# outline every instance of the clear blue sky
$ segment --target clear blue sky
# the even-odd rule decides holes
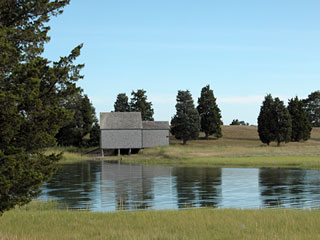
[[[44,55],[53,61],[67,54],[78,44],[85,43],[78,62],[86,64],[82,72],[86,77],[78,83],[91,100],[97,112],[113,110],[113,105],[118,93],[125,93],[130,97],[131,90],[144,89],[155,110],[155,120],[165,120],[170,121],[175,112],[177,90],[190,90],[195,100],[199,97],[201,88],[210,83],[222,113],[224,124],[229,124],[234,118],[255,124],[263,98],[268,93],[285,101],[289,98],[296,96],[304,98],[313,91],[320,90],[320,0],[314,0],[240,0],[227,1],[204,0],[96,0],[72,0],[62,15],[53,18],[49,23],[51,40],[46,46]]]

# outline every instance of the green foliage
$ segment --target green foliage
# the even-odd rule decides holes
[[[211,90],[209,85],[206,86],[201,89],[201,95],[198,99],[198,104],[197,109],[201,119],[201,131],[205,133],[205,138],[207,139],[209,135],[213,134],[218,138],[222,137],[221,126],[222,124],[220,110],[217,104],[216,103],[216,98],[214,97],[213,90]]]
[[[182,139],[184,144],[186,144],[188,140],[197,139],[199,135],[200,129],[200,118],[199,114],[194,105],[192,97],[189,91],[183,91],[179,90],[177,96],[176,113],[171,121],[171,131],[174,136],[178,139]]]
[[[0,1],[0,115],[0,215],[17,204],[21,205],[31,200],[37,193],[40,185],[49,178],[55,172],[57,160],[61,158],[60,154],[45,156],[42,152],[43,148],[55,145],[55,136],[61,127],[65,126],[71,119],[72,113],[63,107],[63,103],[67,96],[77,93],[80,89],[76,87],[75,83],[81,77],[80,72],[83,65],[74,65],[74,60],[79,56],[82,45],[77,46],[68,57],[61,57],[59,61],[52,63],[39,55],[44,51],[43,46],[49,39],[47,33],[50,28],[45,25],[51,17],[62,13],[62,8],[69,3],[69,0],[45,0],[41,1],[33,0],[26,1],[16,0],[14,1]]]
[[[117,112],[130,112],[130,106],[128,102],[128,98],[125,93],[121,93],[117,95],[117,98],[115,103],[114,104],[114,111]]]
[[[229,124],[232,125],[240,125],[239,120],[237,119],[233,119],[231,123]]]
[[[308,96],[309,97],[302,102],[304,102],[306,111],[307,111],[310,122],[313,127],[320,127],[320,90],[313,92]]]
[[[61,128],[56,136],[59,145],[64,146],[71,146],[69,145],[80,147],[88,147],[90,142],[85,138],[91,131],[94,124],[97,124],[97,120],[95,114],[95,110],[90,101],[87,95],[82,95],[79,93],[68,98],[64,105],[65,109],[73,113],[72,121],[66,126]]]
[[[294,141],[299,141],[303,140],[305,141],[309,139],[311,134],[312,127],[308,117],[308,115],[305,109],[304,110],[304,105],[303,101],[299,100],[298,97],[296,97],[290,100],[289,99],[288,108],[289,112],[291,116],[292,122],[292,131],[291,140]]]
[[[259,137],[262,142],[267,144],[269,145],[271,141],[275,141],[275,133],[276,123],[274,117],[273,109],[274,101],[271,95],[272,94],[268,94],[262,104],[258,118],[258,129]]]
[[[276,141],[279,146],[281,142],[289,142],[291,138],[292,126],[291,121],[291,117],[288,110],[284,105],[283,101],[278,98],[273,99],[270,93],[265,98],[265,99],[261,107],[260,112],[258,119],[258,131],[260,140],[264,143],[268,144],[272,141]]]
[[[276,124],[275,133],[274,131],[275,137],[276,142],[277,140],[278,147],[282,141],[288,143],[291,139],[292,129],[292,124],[291,117],[288,110],[287,109],[284,105],[283,100],[282,102],[279,98],[275,98],[274,101],[274,116]]]
[[[142,89],[138,89],[135,93],[133,90],[131,94],[132,96],[130,103],[128,103],[128,98],[125,93],[121,93],[117,95],[117,98],[114,104],[114,111],[117,112],[141,112],[142,120],[145,121],[154,121],[153,117],[154,111],[152,107],[152,103],[147,101],[146,91]]]
[[[39,192],[39,188],[43,182],[49,180],[50,178],[57,168],[56,162],[61,158],[61,155],[53,155],[46,156],[40,153],[32,155],[32,157],[23,153],[8,155],[0,151],[0,216],[5,211],[10,209],[17,205],[22,205],[28,203],[32,198],[37,196]]]
[[[95,122],[92,127],[90,133],[89,146],[99,146],[100,140],[100,127],[98,123],[96,122]]]
[[[141,112],[143,122],[144,121],[151,121],[155,120],[153,118],[154,111],[152,107],[152,103],[147,101],[146,91],[142,89],[138,89],[136,92],[134,91],[133,90],[131,94],[132,96],[131,100],[130,105],[131,112]]]
[[[244,121],[240,121],[237,119],[233,119],[231,123],[229,124],[231,125],[235,125],[248,126],[249,124],[249,123]]]
[[[1,79],[13,70],[20,62],[28,61],[34,57],[39,55],[43,52],[45,43],[49,41],[50,37],[47,34],[51,27],[44,25],[49,21],[51,16],[55,16],[62,13],[62,8],[68,4],[69,4],[70,0],[41,0],[43,1],[33,0],[26,1],[22,0],[0,0],[0,49],[0,61],[1,65],[0,74]]]

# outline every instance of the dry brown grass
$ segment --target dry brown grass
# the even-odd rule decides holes
[[[209,165],[219,167],[288,167],[311,169],[320,169],[320,128],[313,128],[311,139],[305,142],[298,142],[282,143],[279,148],[274,142],[269,146],[261,143],[259,139],[256,126],[222,126],[223,137],[219,139],[211,137],[207,140],[203,139],[203,133],[198,140],[188,141],[187,145],[182,145],[180,141],[171,136],[170,141],[170,146],[152,148],[141,150],[139,154],[122,156],[125,162],[133,162],[145,164],[168,165],[182,164],[186,165]],[[54,151],[58,152],[65,151],[64,157],[60,162],[64,164],[95,159],[91,156],[81,156],[81,152],[62,148],[56,149],[49,149],[47,153]],[[103,160],[119,160],[118,156],[104,158]]]
[[[156,157],[160,151],[169,158],[189,158],[202,157],[206,158],[215,157],[233,157],[256,156],[303,155],[320,155],[320,128],[313,128],[311,139],[305,142],[291,142],[286,144],[284,143],[278,148],[274,142],[269,146],[263,145],[259,139],[256,126],[223,126],[222,130],[223,134],[223,138],[217,139],[211,137],[207,140],[201,139],[188,142],[186,146],[183,146],[180,141],[171,137],[169,147],[148,149],[143,150],[139,157],[146,157],[151,156]]]
[[[211,137],[207,140],[204,139],[202,134],[198,140],[188,141],[187,145],[182,145],[181,141],[175,139],[171,137],[170,142],[170,146],[147,149],[142,150],[138,155],[126,156],[122,157],[128,162],[136,162],[146,164],[176,164],[192,164],[225,166],[225,161],[233,167],[240,166],[253,167],[287,167],[320,168],[320,128],[314,128],[312,132],[312,137],[308,141],[302,142],[298,142],[282,143],[279,148],[274,142],[268,146],[264,144],[259,140],[256,126],[222,126],[223,137],[219,139]]]

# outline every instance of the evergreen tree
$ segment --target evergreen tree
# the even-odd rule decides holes
[[[93,147],[95,146],[99,146],[100,140],[100,127],[98,123],[96,122],[95,122],[92,127],[90,133],[89,146]]]
[[[147,101],[146,91],[142,89],[138,89],[135,93],[133,90],[131,94],[132,96],[130,106],[131,112],[141,112],[143,122],[144,121],[151,121],[155,120],[153,118],[154,111],[152,107],[152,103]]]
[[[233,120],[230,125],[238,125],[245,126],[249,126],[249,123],[242,120],[240,121],[237,119],[233,119]]]
[[[271,141],[274,141],[276,137],[275,135],[276,125],[274,109],[274,101],[271,95],[272,94],[268,94],[262,104],[258,118],[258,132],[260,140],[268,145],[269,145]]]
[[[201,95],[198,99],[198,104],[197,109],[200,116],[201,122],[201,129],[205,134],[205,138],[208,139],[208,136],[213,134],[218,138],[222,137],[221,128],[221,123],[222,125],[220,110],[217,104],[216,103],[216,98],[215,98],[212,90],[211,90],[209,85],[206,86],[201,89]]]
[[[174,136],[178,139],[182,139],[184,144],[186,144],[188,140],[197,139],[199,135],[200,129],[200,118],[199,114],[194,105],[192,97],[189,91],[182,91],[178,91],[176,109],[176,113],[171,121],[171,131]]]
[[[69,0],[45,0],[41,1],[35,0],[24,1],[20,0],[0,1],[0,47],[1,51],[0,58],[0,215],[16,205],[22,205],[28,202],[38,194],[40,185],[49,179],[57,168],[57,161],[61,158],[61,154],[45,155],[43,149],[55,145],[55,136],[61,127],[65,126],[71,119],[72,113],[62,107],[62,103],[66,97],[74,94],[79,91],[75,84],[78,79],[83,77],[79,73],[83,65],[74,65],[74,61],[80,53],[81,45],[77,47],[66,57],[61,57],[59,61],[51,63],[41,56],[44,45],[49,39],[47,33],[50,28],[46,24],[51,17],[62,13],[62,8],[69,3]]]
[[[307,111],[310,122],[313,127],[320,127],[320,90],[313,92],[308,96],[309,97],[302,102],[304,102],[306,111]]]
[[[264,143],[270,144],[271,141],[276,141],[278,146],[279,146],[281,142],[289,142],[291,138],[292,127],[291,118],[289,112],[282,101],[278,98],[273,99],[270,93],[265,98],[265,99],[261,107],[260,112],[258,119],[258,131],[260,140]]]
[[[292,126],[291,117],[288,110],[285,106],[283,102],[279,98],[275,98],[274,101],[274,111],[275,115],[274,116],[274,121],[276,122],[275,137],[276,142],[277,140],[277,145],[279,146],[281,142],[288,142],[291,140]]]
[[[128,98],[125,93],[121,93],[117,95],[117,98],[115,103],[114,104],[114,112],[130,112],[130,106],[128,102]]]
[[[305,141],[309,139],[311,134],[312,127],[308,117],[308,115],[305,109],[304,110],[304,105],[303,101],[299,100],[298,97],[296,97],[290,100],[289,99],[288,108],[289,112],[291,116],[292,122],[292,133],[291,140],[294,141],[299,141],[303,140]]]
[[[66,146],[71,146],[69,145],[80,147],[85,147],[89,146],[88,139],[84,138],[91,132],[93,125],[97,123],[97,120],[95,114],[95,110],[90,101],[87,95],[83,95],[79,93],[73,96],[69,97],[67,102],[64,105],[65,109],[73,113],[72,121],[66,126],[60,129],[56,137],[59,145]]]
[[[231,123],[229,124],[232,125],[240,125],[240,123],[238,119],[233,119]]]

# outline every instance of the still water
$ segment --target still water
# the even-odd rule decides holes
[[[57,200],[61,208],[66,207],[80,209],[88,209],[94,211],[105,211],[151,209],[176,209],[194,207],[239,208],[276,208],[280,207],[291,208],[320,208],[320,171],[316,170],[269,169],[225,168],[195,167],[174,167],[131,165],[94,161],[85,163],[65,165],[58,171],[51,181],[45,184],[42,188],[41,200]]]

